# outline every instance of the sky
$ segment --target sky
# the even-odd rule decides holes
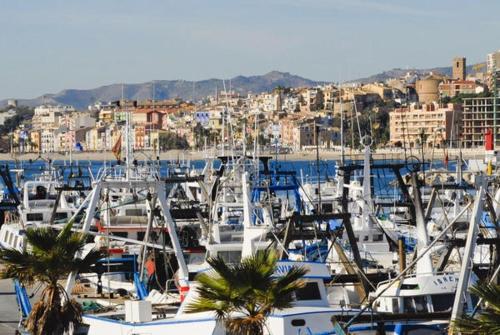
[[[423,68],[449,65],[454,56],[466,56],[469,64],[484,61],[487,53],[500,49],[500,19],[500,1],[496,0],[201,0],[0,0],[0,98],[31,98],[69,88],[87,89],[114,83],[128,83],[175,79],[196,80],[262,74],[275,70],[290,72],[310,79],[337,82],[366,76],[394,68]]]

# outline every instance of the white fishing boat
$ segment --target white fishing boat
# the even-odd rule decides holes
[[[22,196],[16,213],[8,213],[4,223],[0,229],[0,246],[3,248],[13,248],[21,251],[26,247],[25,240],[25,230],[29,228],[40,227],[45,225],[66,223],[69,218],[77,211],[77,206],[81,200],[79,192],[69,191],[63,189],[63,182],[56,178],[51,174],[45,174],[37,177],[33,180],[24,182],[22,190]]]

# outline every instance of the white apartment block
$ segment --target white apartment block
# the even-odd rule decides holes
[[[64,115],[75,112],[75,109],[71,106],[64,106],[60,105],[56,106],[48,105],[42,105],[34,108],[34,115],[32,121],[34,129],[56,129],[60,126],[61,119]]]
[[[491,73],[500,70],[500,50],[487,54],[487,59],[486,63],[488,72]]]
[[[42,129],[40,133],[40,152],[43,153],[51,153],[55,151],[55,147],[54,132],[52,129]]]

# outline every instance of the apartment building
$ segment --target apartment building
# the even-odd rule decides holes
[[[473,147],[484,146],[484,135],[488,129],[493,132],[495,146],[500,146],[500,97],[477,97],[475,98],[467,98],[463,100],[463,121],[462,125],[463,145],[468,148]]]
[[[33,128],[38,129],[56,129],[59,127],[60,119],[63,116],[76,111],[72,106],[67,106],[59,105],[55,106],[51,105],[40,105],[42,106],[35,107],[32,122]]]
[[[419,105],[414,103],[410,107],[398,108],[390,113],[390,142],[395,145],[404,145],[409,148],[416,147],[420,147],[421,143],[425,147],[441,147],[450,141],[456,142],[460,135],[460,127],[462,115],[462,110],[460,106],[455,104],[449,104],[445,106],[440,106],[436,103]]]
[[[487,67],[487,71],[490,73],[500,70],[500,50],[497,50],[497,51],[487,54],[487,59],[486,63]]]
[[[318,88],[306,88],[301,91],[301,99],[300,112],[310,112],[317,111],[323,108],[324,104],[324,98],[322,90]]]

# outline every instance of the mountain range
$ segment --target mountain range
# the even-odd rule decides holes
[[[58,93],[45,95],[30,99],[18,99],[18,105],[34,107],[43,103],[71,105],[80,110],[98,101],[108,102],[120,99],[123,95],[127,99],[141,100],[151,99],[154,85],[154,96],[156,100],[174,98],[180,98],[186,100],[198,100],[209,95],[214,95],[216,90],[223,91],[225,86],[227,90],[231,89],[242,94],[267,92],[278,86],[287,87],[308,87],[315,86],[324,82],[309,79],[285,72],[273,71],[263,75],[247,76],[238,76],[226,81],[219,79],[210,79],[198,81],[174,80],[159,80],[144,83],[126,84],[113,84],[90,89],[66,89]],[[410,71],[414,71],[420,74],[431,72],[437,72],[447,75],[451,75],[451,67],[438,67],[430,69],[394,69],[373,75],[369,77],[357,79],[349,82],[380,82],[403,75]],[[0,100],[0,107],[7,106],[7,100]],[[466,69],[471,73],[473,64]]]

